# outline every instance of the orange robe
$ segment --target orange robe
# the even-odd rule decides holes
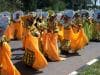
[[[85,33],[84,34],[84,29],[82,28],[81,27],[77,33],[74,33],[73,31],[73,35],[71,39],[71,50],[73,50],[75,52],[80,49],[84,47],[88,42],[88,39]]]
[[[71,26],[70,26],[66,28],[64,28],[64,39],[67,40],[71,40],[71,38],[73,34]]]
[[[34,52],[35,56],[34,54],[34,61],[32,65],[33,68],[37,69],[41,69],[46,67],[48,63],[47,62],[47,61],[41,52],[40,53],[38,41],[38,37],[33,36],[30,32],[27,32],[26,35],[24,42],[25,41],[24,43],[26,44],[24,44],[25,50],[27,49],[33,52]]]
[[[76,31],[78,30],[74,28],[73,30],[72,27],[68,27],[70,28],[64,30],[64,39],[66,40],[70,40],[70,48],[73,52],[77,52],[78,50],[82,48],[88,43],[88,39],[84,32],[84,29],[82,28],[79,29],[79,31]]]
[[[62,25],[58,22],[58,29],[59,27],[58,35],[58,39],[63,40],[64,38],[64,26]]]
[[[27,35],[26,37],[27,32],[26,28],[23,28],[23,32],[22,41],[23,47],[21,48],[25,49],[25,44],[26,40],[25,42]]]
[[[1,70],[0,68],[1,72],[0,70],[1,74],[2,75],[21,75],[17,69],[16,69],[11,60],[11,49],[7,42],[3,42],[3,43],[0,47],[0,60]]]
[[[80,32],[79,36],[81,37],[78,38],[82,40],[79,41],[79,45],[81,49],[82,48],[89,42],[88,38],[85,33],[83,28],[80,28]],[[82,43],[81,44],[81,42],[82,42]],[[82,44],[84,45],[81,45]]]
[[[22,22],[20,20],[19,22],[15,22],[13,23],[14,27],[14,38],[19,40],[22,39],[23,33],[23,29]]]
[[[4,35],[6,35],[7,39],[10,40],[14,38],[14,25],[11,23],[12,24],[8,25],[5,31]]]
[[[48,58],[53,61],[57,61],[61,60],[59,54],[58,46],[57,43],[57,39],[58,37],[56,33],[46,33],[44,32],[42,36],[42,41],[43,49]]]

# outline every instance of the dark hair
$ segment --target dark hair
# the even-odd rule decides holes
[[[37,28],[38,28],[37,23],[36,23],[33,25]]]
[[[87,19],[89,17],[89,13],[87,12],[85,14],[84,12],[81,16],[83,17],[84,15]]]
[[[33,23],[33,18],[27,18],[26,21],[29,25],[30,27]]]
[[[20,14],[17,13],[16,15],[16,19],[19,19],[20,15]]]
[[[41,23],[42,21],[43,20],[38,17],[36,20],[36,22],[37,22]]]
[[[80,14],[79,13],[75,13],[74,17],[77,18],[75,17],[80,17]]]

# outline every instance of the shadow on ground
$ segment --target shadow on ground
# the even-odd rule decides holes
[[[11,49],[13,53],[13,51],[16,51],[21,50],[21,51],[25,50],[22,48],[13,48]]]
[[[21,61],[18,62],[14,64],[21,74],[22,75],[36,75],[42,73],[43,73],[43,71],[39,71],[32,68],[26,65]]]
[[[33,68],[28,66],[21,61],[24,53],[20,53],[20,54],[17,52],[23,49],[19,48],[14,48],[16,49],[13,48],[14,51],[17,51],[11,55],[13,56],[12,59],[14,61],[18,61],[14,64],[21,74],[22,75],[37,75],[43,73],[43,71],[39,71],[34,69]],[[78,54],[80,53],[74,53],[74,54],[66,52],[61,53],[61,56],[67,58],[77,56],[82,56]],[[46,56],[46,58],[48,62],[52,62],[53,61],[49,60]]]
[[[82,56],[78,53],[71,53],[64,51],[61,52],[61,57],[63,55],[68,58],[69,57],[80,56]]]

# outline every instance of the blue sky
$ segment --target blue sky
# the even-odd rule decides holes
[[[99,6],[100,6],[100,0],[97,0],[96,5]],[[92,0],[94,4],[94,2],[96,0]]]
[[[98,6],[100,6],[100,0],[98,0],[97,3]]]

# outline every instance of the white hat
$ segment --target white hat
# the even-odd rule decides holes
[[[63,15],[67,16],[71,18],[73,18],[73,17],[75,13],[73,10],[65,10],[63,14]]]
[[[0,15],[5,16],[11,17],[11,13],[6,11],[5,12],[1,12]]]
[[[80,14],[89,13],[89,11],[84,9],[82,9],[81,11],[80,9]]]
[[[42,16],[46,18],[48,17],[48,12],[42,12]]]
[[[24,15],[23,11],[17,11],[13,13],[13,20],[15,21],[19,21],[19,18],[17,18],[17,15],[19,15],[19,17]]]
[[[10,13],[8,12],[4,12],[0,13],[0,37],[4,32],[5,30],[10,21]]]
[[[29,12],[28,15],[33,15],[31,16],[36,17],[36,12]]]
[[[36,12],[37,17],[42,17],[42,9],[37,9]]]

